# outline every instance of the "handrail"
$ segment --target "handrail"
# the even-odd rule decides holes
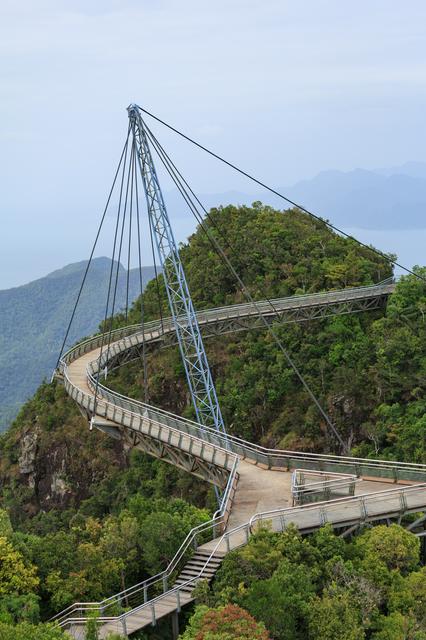
[[[376,284],[350,288],[310,294],[301,294],[273,299],[269,301],[259,301],[254,303],[242,303],[197,311],[197,317],[213,317],[221,313],[227,313],[234,311],[251,309],[254,313],[258,313],[258,308],[264,306],[270,306],[271,312],[275,312],[275,307],[283,305],[287,303],[292,307],[295,301],[296,305],[303,300],[308,299],[316,300],[320,298],[329,299],[332,297],[358,297],[358,293],[380,290],[388,290],[390,284],[391,286],[395,278],[390,278]],[[150,321],[143,324],[136,324],[125,327],[112,330],[110,338],[114,338],[121,333],[125,331],[130,331],[127,336],[139,331],[143,328],[147,331],[153,328],[158,329],[173,327],[171,316],[163,319],[163,321],[157,320]],[[72,347],[62,355],[61,360],[65,362],[69,362],[69,356],[78,348],[92,343],[97,339],[101,338],[103,334],[99,333],[94,336],[83,341]]]
[[[391,277],[379,283],[357,287],[350,287],[343,289],[330,290],[322,292],[303,294],[297,294],[280,298],[275,298],[265,301],[256,301],[253,303],[240,303],[232,305],[206,309],[197,311],[197,317],[211,312],[212,316],[215,313],[248,308],[253,309],[253,313],[257,313],[257,307],[269,306],[272,312],[276,311],[273,307],[287,303],[291,303],[295,302],[295,307],[300,302],[304,300],[315,300],[321,298],[328,299],[336,297],[355,297],[363,292],[373,292],[376,290],[383,289],[387,290],[394,282],[395,278]]]
[[[226,512],[232,499],[231,495],[237,476],[238,458],[235,456],[234,462],[228,478],[227,484],[223,493],[220,506],[209,521],[202,523],[191,529],[168,565],[166,569],[122,591],[99,602],[76,602],[54,616],[50,619],[57,622],[62,626],[70,622],[69,616],[74,612],[96,611],[103,612],[109,607],[113,607],[120,601],[127,601],[132,596],[143,591],[145,600],[148,595],[148,589],[157,584],[161,584],[163,588],[163,594],[167,589],[167,579],[172,576],[181,561],[186,558],[189,549],[193,546],[197,538],[208,531],[212,531],[214,536],[217,527],[226,523]]]
[[[255,443],[251,443],[231,434],[227,434],[226,439],[251,451],[258,451],[268,455],[285,457],[290,456],[305,459],[341,462],[341,461],[355,464],[359,463],[366,464],[373,466],[378,465],[390,468],[397,468],[418,469],[426,472],[426,466],[418,463],[400,462],[399,461],[341,456],[330,454],[321,454],[306,452],[302,452],[287,450],[281,450],[264,447]],[[215,429],[207,426],[201,426],[195,422],[138,400],[129,398],[98,383],[98,390],[101,394],[106,393],[118,399],[122,399],[127,401],[131,404],[146,409],[152,409],[156,412],[199,431],[201,439],[207,432],[221,440],[225,441],[225,437],[217,432]],[[93,374],[87,373],[94,386],[96,384],[96,380]]]
[[[353,474],[345,474],[329,472],[315,471],[303,469],[295,469],[292,474],[291,483],[291,493],[293,501],[293,506],[304,503],[302,501],[317,502],[319,497],[325,500],[330,500],[333,495],[341,494],[347,491],[350,495],[354,495],[355,489],[355,484],[362,480]],[[314,481],[310,480],[313,476]]]
[[[305,491],[309,491],[318,487],[331,486],[331,487],[345,485],[349,483],[352,483],[358,479],[356,475],[350,474],[339,474],[331,472],[318,472],[302,469],[295,469],[292,474],[292,493],[294,486],[295,491],[301,492]],[[304,482],[300,484],[297,481],[297,474],[298,472],[308,476],[310,475],[314,475],[318,476],[319,473],[324,473],[324,478],[320,480],[312,482]]]
[[[250,520],[224,533],[216,542],[210,554],[196,575],[182,583],[173,587],[166,592],[117,616],[100,616],[97,621],[104,624],[113,622],[117,624],[117,632],[126,629],[126,618],[139,613],[144,609],[150,608],[154,622],[155,620],[155,607],[167,594],[168,598],[175,596],[177,609],[180,607],[180,592],[195,584],[203,575],[206,568],[225,542],[226,551],[237,548],[247,542],[254,531],[253,525],[255,521],[270,519],[271,515],[280,517],[282,526],[285,526],[283,515],[314,511],[323,514],[324,508],[331,508],[337,504],[359,502],[362,506],[362,513],[360,519],[376,518],[380,520],[381,513],[369,514],[365,504],[365,499],[373,499],[380,500],[384,494],[394,495],[399,494],[405,496],[409,493],[426,490],[426,483],[417,486],[387,490],[373,494],[363,494],[359,496],[316,503],[315,505],[309,505],[273,510],[254,514]],[[75,617],[77,618],[67,618],[62,625],[67,624],[85,624],[87,618]],[[238,538],[235,545],[231,545],[230,538],[242,532],[246,535],[242,540]],[[402,501],[400,511],[406,513],[411,509]],[[89,606],[84,611],[94,611],[97,607]]]
[[[253,525],[255,521],[270,519],[270,516],[282,516],[290,513],[292,514],[317,510],[331,508],[339,504],[348,504],[357,502],[374,501],[380,501],[385,497],[399,494],[406,495],[409,493],[415,493],[426,490],[426,483],[419,484],[406,487],[397,487],[372,493],[366,493],[355,496],[344,497],[326,501],[317,502],[313,504],[300,505],[293,507],[287,507],[254,514],[250,519],[248,524],[252,531]]]
[[[222,545],[225,540],[227,540],[236,533],[242,531],[246,531],[249,537],[248,523],[244,523],[231,530],[224,532],[217,541],[205,562],[199,570],[198,574],[182,583],[173,587],[166,592],[167,596],[179,593],[189,586],[194,584],[202,576],[204,571]],[[116,621],[117,623],[129,616],[139,612],[145,608],[155,608],[155,604],[161,601],[165,594],[163,593],[148,601],[141,604],[130,611],[124,612],[117,616],[110,616],[108,617],[102,616],[97,619],[99,623],[104,623]],[[66,621],[67,624],[84,624],[86,619],[78,618],[68,618]],[[96,607],[88,607],[86,611],[91,611],[96,610]],[[178,595],[176,599],[178,606],[179,600]]]
[[[87,367],[88,385],[98,390],[97,408],[102,407],[108,417],[108,408],[113,408],[114,416],[118,406],[123,415],[131,418],[128,427],[132,428],[134,416],[160,427],[164,426],[171,432],[184,433],[192,439],[208,444],[234,458],[220,507],[210,521],[199,525],[190,531],[166,569],[147,579],[100,602],[74,603],[53,618],[63,626],[70,623],[72,613],[94,610],[103,612],[118,601],[142,592],[146,601],[148,588],[161,583],[165,592],[167,585],[166,579],[171,576],[198,535],[210,531],[214,532],[217,526],[223,524],[235,484],[239,459],[248,458],[271,467],[291,467],[292,460],[315,464],[321,468],[327,465],[341,465],[356,468],[357,473],[363,469],[374,475],[375,470],[390,470],[392,479],[397,480],[398,473],[413,474],[420,473],[426,475],[426,466],[413,463],[400,463],[393,461],[374,460],[308,453],[275,450],[250,443],[235,436],[223,436],[215,430],[158,408],[129,398],[111,390],[99,382],[100,369],[119,353],[134,346],[141,338],[157,341],[173,330],[171,317],[162,321],[156,320],[140,325],[133,325],[111,331],[113,344],[106,347],[101,362],[94,360]],[[73,395],[73,389],[81,402],[86,399],[86,409],[94,410],[94,398],[72,384],[66,366],[82,355],[103,346],[104,334],[99,334],[72,347],[61,357],[59,369]],[[271,301],[282,311],[285,304],[292,306],[305,300],[322,298],[326,301],[340,298],[346,299],[356,297],[362,292],[389,288],[387,284],[381,284],[325,293],[300,295]],[[241,304],[228,307],[221,307],[198,312],[201,323],[216,322],[219,316],[230,317],[241,311],[250,316],[253,311],[253,304]],[[215,547],[216,551],[223,540],[229,541],[229,536],[244,528],[249,536],[249,522],[223,534]],[[142,603],[139,608],[151,605],[163,596]],[[184,586],[193,582],[195,578],[166,593],[177,592]],[[272,305],[268,302],[257,302],[258,306]],[[101,617],[100,621],[118,618]]]
[[[347,456],[299,452],[273,449],[251,443],[231,434],[227,434],[226,438],[213,428],[199,425],[198,423],[137,400],[131,399],[98,383],[98,391],[100,395],[116,402],[117,406],[127,405],[133,412],[146,412],[161,416],[168,420],[168,424],[173,423],[181,430],[187,433],[194,433],[199,438],[205,441],[227,449],[245,458],[253,459],[271,466],[280,466],[280,462],[286,462],[290,459],[296,460],[349,467],[353,471],[365,471],[357,474],[366,476],[370,472],[373,476],[376,469],[387,470],[391,472],[389,477],[393,480],[404,479],[403,475],[418,472],[426,477],[426,465],[388,460],[359,458]],[[94,389],[96,385],[96,377],[88,370],[88,378]],[[97,365],[96,361],[90,365]]]

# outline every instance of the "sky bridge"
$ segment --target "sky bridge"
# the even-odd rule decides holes
[[[174,638],[178,636],[178,612],[193,599],[194,588],[201,579],[212,580],[226,553],[247,543],[253,533],[263,525],[280,532],[293,522],[302,534],[309,534],[328,522],[341,536],[348,536],[367,523],[399,521],[419,536],[426,535],[426,465],[269,449],[227,433],[204,345],[204,339],[245,330],[266,330],[306,392],[340,451],[347,451],[346,444],[277,333],[277,324],[312,321],[338,315],[370,311],[384,307],[396,284],[391,280],[372,285],[256,302],[231,262],[237,252],[207,211],[142,117],[146,114],[234,170],[278,196],[322,230],[325,226],[356,243],[377,260],[377,273],[390,272],[390,264],[400,265],[377,249],[366,246],[221,157],[137,105],[128,106],[128,133],[91,255],[94,251],[116,184],[118,199],[112,260],[119,265],[123,248],[130,266],[132,240],[136,239],[140,275],[142,271],[141,254],[140,192],[145,198],[155,272],[158,256],[171,318],[163,318],[158,277],[156,282],[161,319],[144,322],[144,297],[140,298],[141,324],[114,329],[118,269],[111,267],[102,333],[63,352],[90,263],[90,257],[64,341],[55,374],[89,422],[90,426],[196,476],[214,486],[219,505],[211,520],[191,530],[167,568],[156,575],[100,602],[75,603],[53,618],[77,640],[84,640],[86,621],[96,613],[102,639],[111,631],[127,636],[171,613]],[[195,310],[153,159],[153,152],[174,183],[207,240],[247,302],[213,309]],[[143,366],[144,391],[147,398],[146,349],[156,344],[166,347],[177,342],[195,415],[193,422],[137,399],[128,398],[108,387],[108,373],[138,358]]]
[[[143,335],[139,325],[116,330],[110,346],[100,361],[100,335],[77,345],[62,357],[59,373],[67,391],[95,427],[111,436],[180,468],[218,487],[223,493],[220,507],[209,525],[193,530],[168,568],[159,575],[99,603],[77,603],[57,616],[57,621],[77,639],[84,638],[86,617],[94,610],[100,615],[101,638],[111,631],[128,634],[156,622],[165,615],[174,614],[191,601],[193,588],[200,579],[211,579],[227,552],[246,543],[258,526],[265,524],[280,532],[290,523],[296,524],[302,533],[309,533],[328,522],[342,535],[348,535],[367,522],[401,522],[406,515],[426,509],[426,466],[268,449],[245,441],[124,396],[108,388],[106,379],[96,385],[98,371],[110,370],[136,358],[142,343],[173,343],[174,327],[170,318],[145,325]],[[363,311],[380,307],[393,292],[394,283],[274,300],[275,313],[266,303],[258,302],[258,307],[279,322],[297,322],[336,314]],[[250,305],[233,305],[200,312],[198,318],[205,337],[259,327],[258,316]],[[328,500],[320,500],[326,489],[319,474],[319,490],[309,503],[295,507],[292,486],[293,471],[300,468],[324,474],[350,474],[358,479],[349,495],[344,482],[335,482]],[[412,530],[423,536],[425,520],[419,517]],[[188,548],[193,550],[192,558],[186,563]]]

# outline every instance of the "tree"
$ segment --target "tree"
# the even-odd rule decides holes
[[[136,518],[125,512],[118,518],[110,516],[104,523],[99,545],[106,558],[115,559],[120,567],[121,590],[126,590],[126,576],[129,575],[135,578],[137,575],[138,561],[141,551],[139,544],[140,540],[138,522]]]
[[[257,622],[247,611],[233,604],[228,605],[214,609],[210,609],[205,606],[199,606],[190,620],[189,624],[184,633],[180,636],[180,640],[269,640],[269,636],[263,624]]]
[[[15,594],[26,594],[36,590],[39,584],[39,580],[36,576],[36,568],[30,564],[26,564],[21,553],[15,550],[10,542],[4,537],[0,537],[0,597]]]
[[[0,509],[0,536],[9,539],[11,538],[13,531],[10,519],[8,513],[4,509]]]
[[[257,619],[264,623],[273,637],[282,640],[303,640],[306,636],[306,621],[310,601],[315,592],[310,570],[304,565],[296,565],[284,558],[270,579],[260,581],[256,581],[242,598],[240,603]]]
[[[405,616],[398,612],[394,612],[387,616],[380,616],[377,622],[378,630],[371,636],[371,640],[426,640],[426,630],[419,630],[413,617],[410,615]]]
[[[419,571],[411,573],[403,578],[395,579],[390,592],[388,605],[390,612],[398,612],[402,614],[411,616],[418,630],[422,630],[426,633],[426,567],[422,567]]]
[[[344,593],[335,596],[325,595],[321,598],[316,598],[311,602],[308,613],[309,637],[316,640],[362,640],[366,637],[359,619],[359,615],[351,601],[349,594]]]
[[[237,551],[229,553],[224,559],[213,583],[213,589],[219,603],[231,600],[238,602],[242,592],[258,581],[270,578],[283,558],[283,552],[277,548],[278,536],[266,528],[261,528],[251,537],[249,543]]]
[[[98,615],[95,613],[89,617],[86,623],[85,632],[85,640],[99,640],[99,628],[100,626],[98,620],[97,621]]]
[[[370,529],[356,539],[355,545],[362,556],[362,563],[367,573],[374,572],[377,565],[384,565],[388,571],[396,570],[406,574],[417,567],[420,559],[420,540],[415,535],[396,524],[389,525],[391,526],[380,525]]]
[[[67,636],[55,625],[46,624],[34,625],[27,623],[23,623],[16,625],[11,625],[0,622],[0,636],[1,640],[66,640]]]
[[[149,515],[143,522],[140,530],[141,540],[143,540],[142,552],[145,563],[150,573],[154,574],[164,569],[172,558],[178,547],[180,542],[184,537],[186,532],[180,518],[163,512],[157,512]]]
[[[1,621],[9,624],[26,621],[34,624],[39,622],[39,617],[40,613],[39,606],[39,597],[33,593],[28,593],[26,594],[11,594],[3,596],[0,600],[0,619]]]

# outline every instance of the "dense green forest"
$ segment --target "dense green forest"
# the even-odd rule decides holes
[[[372,527],[349,542],[335,535],[329,524],[310,536],[302,538],[291,524],[282,534],[275,534],[264,528],[252,537],[248,545],[227,555],[210,589],[206,583],[197,585],[198,606],[181,640],[218,640],[254,638],[284,640],[423,640],[426,636],[426,567],[420,565],[420,540],[398,525]]]
[[[386,457],[426,463],[425,441],[426,429],[426,359],[424,346],[426,342],[426,288],[424,280],[409,276],[400,281],[385,310],[333,317],[325,320],[273,326],[275,332],[289,351],[303,375],[332,419],[348,448],[354,455]],[[254,298],[263,299],[375,283],[391,275],[390,263],[370,251],[329,231],[324,223],[313,221],[300,211],[278,212],[256,203],[252,208],[228,207],[211,211],[210,233],[219,240],[237,272]],[[276,447],[309,451],[341,452],[269,333],[260,330],[208,339],[206,345],[226,424],[230,431],[251,441]],[[181,250],[196,307],[203,308],[246,301],[221,258],[214,252],[206,235],[200,229]],[[193,417],[178,349],[151,353],[148,364],[148,390],[150,403]],[[124,393],[141,399],[144,385],[139,363],[127,366],[110,378],[109,385]],[[151,281],[144,296],[146,317],[159,317],[156,283]],[[140,306],[137,302],[131,316],[136,322],[140,315]],[[165,292],[162,286],[162,307],[166,309]],[[426,275],[426,269],[417,268],[419,274]]]
[[[57,630],[38,624],[75,600],[97,600],[164,568],[190,527],[211,517],[215,499],[209,486],[137,451],[125,451],[120,443],[89,429],[59,383],[43,384],[21,410],[11,428],[0,440],[0,589],[0,637],[48,640],[60,637]],[[418,538],[397,527],[367,529],[352,540],[342,541],[327,528],[304,540],[292,528],[280,536],[260,531],[248,546],[227,556],[210,590],[200,584],[197,610],[181,636],[185,640],[225,640],[251,638],[342,640],[425,640],[426,634],[424,581]],[[426,286],[412,275],[401,280],[386,309],[299,324],[275,325],[276,331],[333,420],[352,454],[426,462],[425,448],[426,324]],[[375,283],[391,275],[390,261],[330,232],[324,223],[314,222],[299,210],[280,212],[256,203],[253,207],[227,207],[211,211],[211,229],[253,296],[259,299]],[[255,442],[291,449],[341,452],[267,331],[251,331],[205,341],[228,430]],[[173,348],[148,351],[148,381],[143,380],[140,364],[128,364],[109,378],[109,384],[127,394],[142,399],[146,383],[150,402],[184,415],[193,416],[179,355]],[[245,300],[241,292],[200,228],[181,249],[195,305],[200,309]],[[142,299],[146,320],[167,313],[164,285],[159,282],[160,302],[155,281],[149,284]],[[161,625],[139,637],[170,638],[168,625]],[[140,322],[141,300],[136,301],[127,322]],[[124,317],[116,316],[114,325],[124,324]]]

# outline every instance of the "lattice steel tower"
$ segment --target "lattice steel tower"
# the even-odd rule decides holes
[[[168,300],[189,387],[198,421],[205,426],[214,427],[222,433],[226,432],[203,342],[180,256],[168,215],[148,142],[145,126],[138,105],[132,104],[127,108],[146,197],[149,217],[162,267]]]

